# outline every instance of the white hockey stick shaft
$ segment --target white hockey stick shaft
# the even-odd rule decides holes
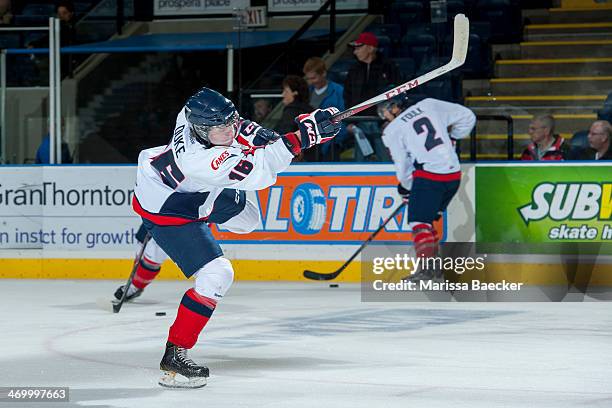
[[[457,14],[454,19],[453,48],[451,60],[446,64],[381,94],[352,107],[333,116],[331,120],[334,122],[338,122],[371,107],[396,96],[411,89],[413,89],[454,69],[464,64],[467,54],[469,38],[469,19],[463,14]]]

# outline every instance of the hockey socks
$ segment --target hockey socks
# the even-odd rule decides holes
[[[161,265],[148,260],[144,257],[139,263],[134,277],[132,283],[135,288],[142,290],[153,281],[160,271]],[[133,288],[130,288],[130,291],[128,291],[128,295],[130,295]]]
[[[170,327],[168,341],[173,344],[188,349],[192,348],[195,344],[199,335],[209,320],[216,306],[216,301],[207,297],[200,295],[192,288],[185,293],[181,301],[176,318],[172,326]]]
[[[438,252],[438,244],[435,231],[431,225],[423,223],[413,226],[413,239],[415,250],[417,256],[427,258],[436,256]]]

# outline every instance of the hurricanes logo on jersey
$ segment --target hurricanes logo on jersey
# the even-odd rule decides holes
[[[230,157],[230,154],[228,150],[225,150],[220,156],[214,159],[211,163],[211,167],[213,170],[217,170],[220,166],[226,159]]]

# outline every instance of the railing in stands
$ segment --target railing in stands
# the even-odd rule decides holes
[[[477,121],[505,121],[507,124],[507,160],[514,160],[514,122],[512,116],[502,115],[477,115]],[[470,161],[474,162],[477,161],[477,138],[476,127],[474,127],[470,136]]]

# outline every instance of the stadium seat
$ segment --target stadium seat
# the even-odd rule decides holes
[[[21,15],[28,16],[44,16],[49,17],[55,15],[55,5],[51,3],[36,3],[32,4],[28,4],[22,9]]]
[[[580,152],[580,151],[589,147],[588,139],[588,135],[589,131],[587,130],[582,130],[573,134],[570,143],[571,150],[570,151],[570,157],[575,157],[576,153]]]
[[[481,21],[487,21],[491,23],[492,32],[491,41],[497,43],[506,43],[519,42],[522,37],[522,22],[520,9],[516,3],[511,0],[479,0],[477,4],[477,19]]]
[[[408,32],[402,39],[398,54],[399,57],[410,57],[414,59],[417,67],[421,66],[426,57],[436,55],[437,48],[436,39],[432,34],[426,33],[416,33]]]
[[[476,77],[486,77],[490,76],[492,67],[490,46],[482,41],[480,37],[476,34],[472,33],[469,36],[468,52],[465,64],[461,68],[463,74],[464,74],[468,77],[478,78]],[[451,55],[453,44],[453,38],[451,34],[445,39],[444,46],[444,50],[447,55]]]
[[[354,58],[348,58],[340,59],[331,66],[328,71],[328,78],[331,80],[336,82],[343,85],[347,76],[348,72],[352,65],[356,63]]]
[[[399,24],[373,24],[369,26],[363,31],[368,31],[373,33],[377,36],[387,36],[391,40],[392,44],[398,44],[401,40],[402,32],[401,28]]]
[[[391,58],[396,63],[400,70],[401,78],[406,81],[415,77],[416,71],[416,64],[414,59],[410,58]]]
[[[382,35],[378,36],[377,35],[379,44],[378,45],[378,52],[382,54],[385,58],[388,58],[392,56],[394,49],[394,48],[391,41],[389,37]]]
[[[416,1],[405,1],[401,2],[396,2],[391,5],[390,9],[390,13],[386,21],[393,24],[398,24],[402,27],[407,28],[416,23],[423,23],[429,20],[429,16],[426,13],[426,8],[422,2]]]
[[[8,33],[2,33],[0,36],[0,49],[17,48],[21,47],[20,46],[20,34]]]
[[[598,120],[607,120],[608,122],[612,122],[612,91],[607,97],[601,110],[597,111],[598,116]]]

